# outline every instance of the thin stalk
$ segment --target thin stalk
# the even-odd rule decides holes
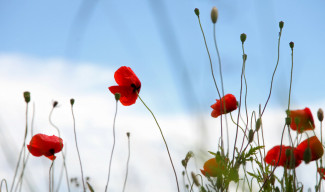
[[[110,158],[109,168],[108,173],[108,177],[105,189],[105,192],[106,192],[108,187],[110,176],[111,169],[112,159],[114,151],[115,145],[115,124],[118,108],[118,100],[116,100],[116,107],[113,123],[113,145]]]
[[[2,179],[1,182],[0,187],[0,191],[3,191],[1,190],[2,188],[2,184],[4,183],[5,184],[6,192],[8,192],[8,187],[6,179]]]
[[[86,189],[84,179],[83,170],[81,160],[80,153],[78,148],[77,139],[76,131],[75,118],[73,109],[73,105],[71,103],[71,109],[73,120],[73,126],[74,130],[75,142],[78,155],[79,161],[80,166],[81,170],[82,181],[83,187],[84,192],[86,192]]]
[[[57,102],[55,101],[49,115],[49,121],[52,127],[57,130],[59,136],[61,139],[60,131],[58,127],[53,123],[51,117],[52,119],[52,114],[57,104]],[[61,155],[62,153],[63,163],[66,175],[66,179],[68,190],[70,192],[70,187],[68,173],[66,165],[64,152],[62,150]]]
[[[24,152],[23,158],[23,162],[24,164],[25,154],[25,149],[26,141],[28,130],[28,102],[26,102],[26,106],[25,117],[26,117],[25,130],[24,140],[19,156],[15,171],[14,177],[12,183],[11,187],[10,192],[12,192],[14,185],[18,170],[20,162],[22,157],[22,153]],[[19,184],[20,183],[17,183],[17,187]]]
[[[282,28],[280,28],[279,36],[278,41],[278,49],[277,53],[278,53],[276,66],[273,73],[271,81],[270,90],[267,100],[261,114],[261,116],[263,115],[267,105],[271,96],[272,89],[273,85],[274,77],[279,63],[280,53],[280,43],[282,32]]]
[[[136,92],[139,98],[144,105],[146,107],[153,117],[159,129],[161,135],[163,139],[165,146],[167,150],[170,161],[173,169],[176,181],[178,192],[180,192],[178,181],[178,180],[175,168],[171,157],[167,143],[163,134],[162,129],[161,129],[159,124],[155,116],[148,106],[145,103],[141,98],[138,93],[136,90]]]
[[[126,174],[124,182],[123,189],[122,191],[124,192],[125,190],[127,180],[129,167],[130,153],[130,134],[128,131],[127,135],[128,139],[128,155],[126,167]]]
[[[53,191],[51,189],[53,188],[52,184],[53,186],[52,181],[53,178],[51,178],[51,172],[54,162],[54,161],[53,159],[49,170],[49,192]]]

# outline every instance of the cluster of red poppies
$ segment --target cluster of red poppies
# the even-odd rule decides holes
[[[303,160],[306,163],[317,160],[322,157],[324,152],[322,144],[316,136],[312,136],[301,142],[297,147],[281,145],[278,145],[269,150],[264,160],[267,163],[274,166],[282,166],[291,169],[296,167],[300,165]],[[300,110],[295,110],[287,111],[288,115],[290,119],[290,128],[298,133],[302,133],[308,130],[314,130],[315,126],[313,117],[311,112],[309,108],[307,108]]]

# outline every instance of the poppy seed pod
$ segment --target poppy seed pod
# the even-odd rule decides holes
[[[218,9],[214,6],[211,11],[211,19],[214,24],[217,22],[218,16]]]
[[[322,122],[324,118],[324,113],[322,109],[320,108],[317,112],[317,116],[320,122],[321,121]]]
[[[304,152],[303,157],[303,159],[307,165],[312,159],[312,155],[311,148],[309,147],[307,147]]]
[[[23,93],[24,98],[26,103],[29,103],[30,101],[30,92],[27,91]]]

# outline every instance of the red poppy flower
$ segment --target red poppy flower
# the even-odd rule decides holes
[[[125,106],[129,106],[135,103],[137,98],[138,98],[137,91],[138,93],[140,92],[141,84],[140,80],[138,78],[135,74],[130,67],[122,66],[115,72],[114,76],[115,80],[118,85],[119,86],[110,86],[109,89],[113,94],[118,93],[120,93],[120,102]]]
[[[30,153],[35,156],[38,157],[43,155],[52,160],[53,160],[57,157],[53,155],[59,152],[62,150],[63,146],[63,140],[60,138],[56,136],[50,136],[43,134],[37,134],[33,136],[29,144],[27,147]]]
[[[212,158],[208,160],[204,163],[203,169],[204,170],[200,169],[201,173],[205,176],[213,177],[217,177],[218,173],[221,173],[219,172],[225,169],[225,165],[221,165],[221,168],[220,166],[216,160],[216,158]],[[219,163],[223,164],[222,162]]]
[[[317,137],[315,136],[313,136],[305,140],[298,145],[296,149],[297,149],[298,157],[299,159],[303,159],[303,155],[305,151],[309,146],[311,150],[311,161],[317,160],[317,159],[321,158],[324,152],[323,147],[321,143]]]
[[[268,152],[264,160],[267,163],[273,166],[275,166],[279,160],[279,161],[278,166],[282,166],[290,169],[294,168],[300,165],[301,161],[301,159],[299,159],[297,154],[296,149],[290,146],[282,146],[279,145],[275,146],[271,149]],[[292,157],[294,162],[291,164],[291,157]],[[282,147],[281,156],[280,155],[280,152],[280,151]],[[291,156],[290,153],[293,153],[293,155]],[[279,159],[279,155],[280,157],[281,158]]]
[[[318,168],[317,170],[323,179],[325,180],[325,169],[323,168]]]
[[[306,130],[313,130],[315,127],[313,117],[311,112],[309,108],[306,107],[305,109],[301,110],[292,110],[288,112],[288,114],[291,119],[291,123],[290,125],[291,129],[296,130],[299,132],[297,133],[301,133]]]
[[[217,99],[215,104],[211,105],[211,107],[213,110],[211,114],[212,117],[216,118],[222,114],[225,114],[235,110],[236,108],[237,110],[237,102],[235,96],[231,94],[227,94],[219,100]]]

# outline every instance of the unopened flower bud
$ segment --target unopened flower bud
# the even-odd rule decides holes
[[[187,167],[187,162],[184,158],[181,162],[184,167]]]
[[[256,122],[256,124],[255,131],[258,132],[261,126],[262,122],[261,118],[258,118]]]
[[[30,101],[30,92],[27,91],[23,93],[24,98],[26,103],[29,103]]]
[[[54,109],[58,104],[58,101],[53,101],[52,105]]]
[[[121,96],[120,93],[115,93],[115,98],[117,102],[119,100]]]
[[[292,149],[288,148],[290,149],[286,149],[285,154],[287,158],[291,158],[293,154],[293,153]]]
[[[246,61],[247,59],[247,54],[243,54],[243,61]]]
[[[307,147],[304,152],[303,157],[303,159],[307,165],[311,160],[312,159],[311,148],[309,147]]]
[[[291,41],[289,44],[290,48],[293,49],[294,47],[294,42]]]
[[[211,19],[213,23],[216,23],[218,18],[218,9],[214,6],[211,11]]]
[[[243,44],[246,40],[246,36],[247,37],[245,33],[243,33],[240,35],[240,39]]]
[[[280,29],[282,29],[284,25],[284,22],[282,21],[280,21],[279,24]]]
[[[320,122],[321,121],[322,122],[324,118],[324,113],[322,109],[320,108],[317,112],[317,116]]]
[[[128,132],[126,133],[127,137],[130,137],[130,132]]]
[[[70,100],[70,104],[73,106],[75,101],[72,97]]]
[[[192,179],[194,184],[198,187],[200,186],[200,185],[199,181],[194,172],[191,172]]]
[[[286,125],[288,125],[288,127],[291,123],[291,118],[290,117],[286,117],[285,120]]]
[[[198,8],[195,8],[194,11],[197,16],[199,16],[200,13]]]
[[[251,143],[253,141],[254,137],[254,131],[251,129],[250,128],[249,135],[249,141],[247,142]]]

